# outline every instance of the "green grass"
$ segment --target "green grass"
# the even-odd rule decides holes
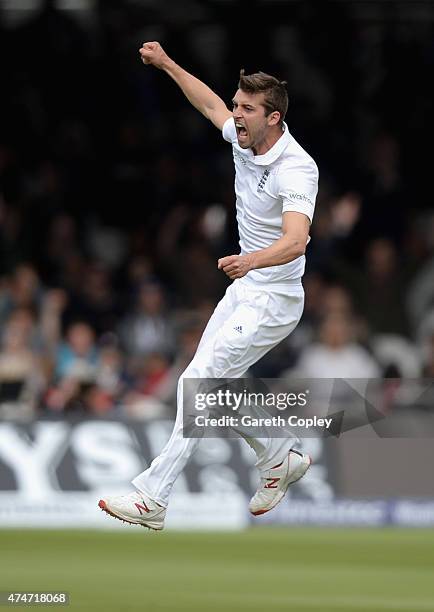
[[[0,590],[64,590],[70,592],[71,604],[68,608],[50,607],[59,610],[113,611],[240,612],[329,612],[434,611],[434,530],[257,528],[238,533],[190,533],[169,531],[158,533],[127,526],[123,532],[66,531],[0,531]],[[22,606],[16,610],[30,609]]]

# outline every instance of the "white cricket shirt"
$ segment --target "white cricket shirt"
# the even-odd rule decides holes
[[[235,169],[235,186],[237,218],[242,255],[268,247],[282,236],[282,213],[288,211],[293,211],[305,214],[312,221],[318,187],[318,169],[314,161],[289,133],[287,126],[284,122],[284,132],[272,148],[262,155],[255,155],[251,149],[243,149],[238,145],[237,134],[233,118],[229,118],[225,123],[222,130],[223,138],[232,144]],[[305,267],[305,255],[283,265],[251,270],[242,280],[249,281],[255,284],[279,285],[292,284],[303,275]]]

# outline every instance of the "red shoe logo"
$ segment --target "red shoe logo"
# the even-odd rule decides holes
[[[142,512],[143,509],[146,513],[150,512],[150,510],[146,505],[144,501],[142,499],[143,505],[139,504],[140,503],[135,503],[136,508],[139,510],[140,514],[144,514]]]
[[[269,481],[263,488],[274,489],[278,488],[276,483],[280,481],[280,478],[267,478],[268,482]]]

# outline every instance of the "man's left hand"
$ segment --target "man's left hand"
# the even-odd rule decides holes
[[[228,277],[233,280],[244,277],[249,271],[253,269],[253,263],[251,255],[231,255],[218,259],[218,269],[223,270]]]

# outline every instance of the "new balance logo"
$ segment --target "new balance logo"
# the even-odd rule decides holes
[[[142,501],[143,505],[140,504],[136,502],[135,505],[138,510],[139,510],[140,514],[143,514],[142,510],[143,510],[147,513],[150,512],[149,508],[148,508],[143,500]]]
[[[267,478],[268,481],[264,488],[273,489],[279,488],[277,486],[277,484],[280,480],[280,478]]]
[[[242,327],[240,324],[239,326],[235,326],[234,329],[236,331],[241,334],[242,334]]]

